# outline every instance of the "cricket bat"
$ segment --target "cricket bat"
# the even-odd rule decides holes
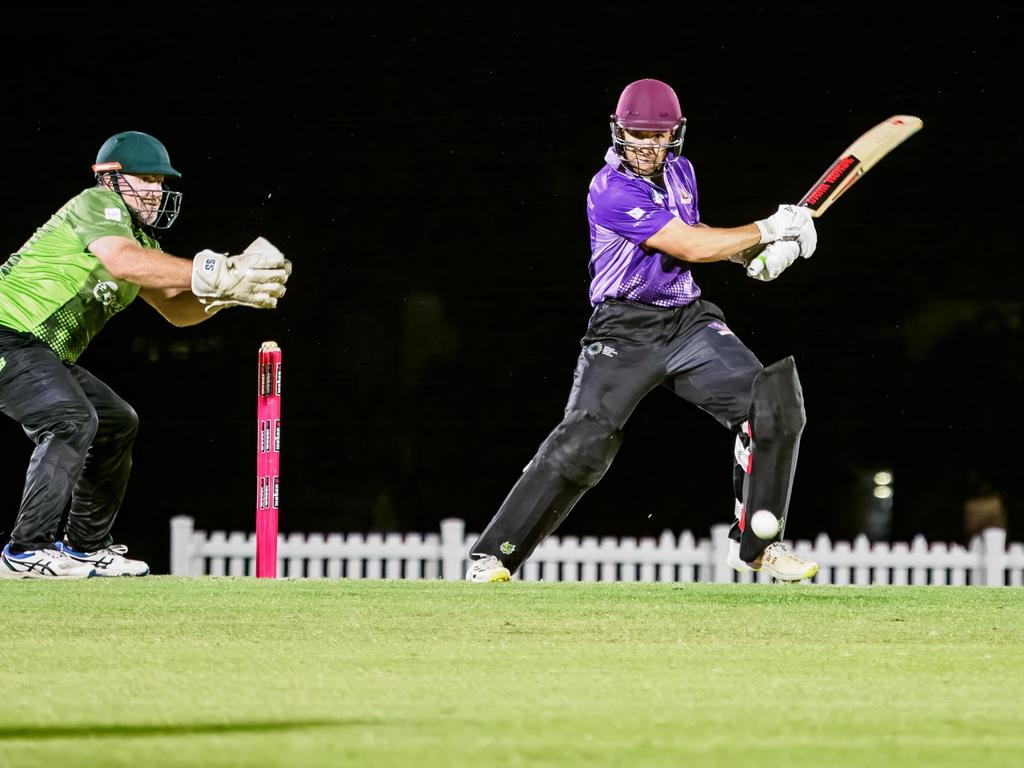
[[[857,181],[890,152],[923,127],[923,121],[916,116],[896,115],[870,129],[850,145],[829,167],[798,203],[810,210],[812,217],[818,218]],[[746,266],[765,248],[765,243],[741,252],[730,259]]]

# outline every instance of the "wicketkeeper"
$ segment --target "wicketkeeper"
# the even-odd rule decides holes
[[[9,541],[0,554],[0,578],[83,578],[91,576],[146,576],[148,564],[125,557],[126,547],[112,543],[111,529],[127,487],[138,418],[131,406],[75,361],[106,322],[140,296],[176,327],[198,324],[224,307],[239,306],[273,310],[282,296],[292,266],[277,249],[261,237],[240,255],[229,256],[205,249],[191,260],[163,253],[153,231],[170,228],[178,215],[182,193],[165,189],[165,178],[179,178],[162,143],[146,133],[131,131],[114,135],[101,146],[93,169],[97,184],[74,197],[38,228],[28,241],[0,267],[0,411],[16,420],[35,444],[16,521]],[[59,523],[70,502],[64,539],[57,540]]]
[[[590,262],[592,313],[562,422],[549,434],[471,551],[470,581],[507,581],[541,541],[559,526],[583,494],[601,479],[619,449],[625,423],[639,402],[656,386],[665,386],[736,433],[734,488],[736,499],[729,563],[739,571],[761,570],[782,581],[812,578],[819,565],[792,554],[781,540],[805,416],[801,388],[792,357],[764,367],[727,325],[719,307],[703,299],[688,264],[749,258],[752,248],[761,251],[747,269],[751,278],[773,280],[799,256],[810,257],[817,243],[813,220],[805,208],[785,204],[765,220],[733,228],[712,228],[700,222],[694,167],[680,153],[686,124],[676,94],[666,83],[648,79],[627,85],[611,118],[612,143],[602,168],[591,181],[587,202],[592,256]],[[781,521],[775,540],[760,540],[746,525],[747,515],[766,508]],[[643,481],[663,482],[675,497],[686,472],[666,456]]]

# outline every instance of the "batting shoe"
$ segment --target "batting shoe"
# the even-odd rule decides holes
[[[127,551],[127,546],[115,544],[90,552],[79,551],[72,548],[65,542],[56,542],[55,548],[67,555],[70,559],[83,564],[91,565],[95,570],[95,576],[100,577],[131,576],[147,576],[150,571],[148,564],[140,560],[133,560],[124,556]]]
[[[510,572],[497,557],[488,555],[472,560],[466,575],[466,579],[472,582],[482,583],[499,582],[508,582],[511,576]]]
[[[29,579],[82,579],[96,576],[96,571],[93,566],[73,559],[56,549],[41,549],[15,554],[7,544],[0,554],[0,578]]]
[[[768,545],[760,557],[749,565],[753,570],[762,571],[780,581],[787,582],[796,582],[814,577],[819,571],[819,563],[794,555],[783,542],[774,542]]]
[[[735,540],[729,539],[729,549],[727,557],[727,564],[739,573],[753,572],[759,570],[759,568],[754,568],[740,558],[740,542]]]

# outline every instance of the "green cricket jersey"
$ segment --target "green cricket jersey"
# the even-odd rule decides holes
[[[134,224],[127,206],[115,192],[94,186],[74,197],[36,231],[30,239],[0,267],[0,326],[32,334],[47,344],[59,358],[72,364],[110,318],[133,301],[140,290],[139,286],[113,277],[98,258],[88,251],[88,245],[101,237],[115,235],[133,239],[143,247],[159,249],[158,242]]]

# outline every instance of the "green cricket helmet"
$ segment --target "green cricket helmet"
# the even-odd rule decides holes
[[[141,224],[158,229],[167,229],[172,225],[180,210],[182,192],[168,190],[164,187],[158,203],[154,201],[152,195],[140,194],[123,175],[127,174],[136,176],[151,175],[180,178],[181,174],[171,165],[168,152],[163,144],[151,135],[136,131],[129,131],[116,134],[105,141],[98,152],[95,163],[92,167],[98,181],[107,185],[122,197],[133,217]],[[128,204],[127,196],[133,200],[133,204]]]

